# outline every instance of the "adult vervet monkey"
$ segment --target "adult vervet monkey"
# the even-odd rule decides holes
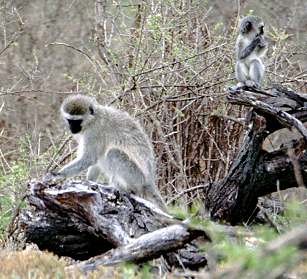
[[[138,122],[127,113],[114,108],[98,104],[95,99],[82,95],[74,95],[65,99],[61,107],[61,114],[66,124],[69,128],[75,139],[78,143],[77,158],[66,165],[58,172],[48,174],[45,179],[46,182],[56,179],[63,179],[68,177],[77,175],[84,170],[88,170],[87,175],[88,180],[96,181],[101,171],[108,179],[110,184],[122,190],[127,191],[151,200],[161,208],[166,209],[165,204],[155,184],[155,162],[153,150],[151,143],[149,139]]]
[[[239,34],[237,39],[235,48],[236,56],[237,62],[236,60],[235,72],[237,80],[239,81],[238,86],[260,87],[261,82],[263,78],[265,70],[265,67],[263,63],[263,59],[266,53],[267,49],[267,43],[264,36],[264,24],[261,18],[254,16],[246,16],[240,20],[239,27]]]

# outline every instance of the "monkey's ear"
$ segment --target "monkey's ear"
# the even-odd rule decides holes
[[[248,33],[250,31],[252,27],[252,23],[249,21],[245,21],[247,22],[242,23],[241,28],[241,33]]]
[[[94,108],[91,106],[89,106],[89,110],[91,115],[95,114],[94,113]]]

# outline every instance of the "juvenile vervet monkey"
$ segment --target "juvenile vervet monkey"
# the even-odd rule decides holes
[[[69,128],[75,139],[78,143],[77,158],[66,165],[58,172],[49,174],[45,177],[45,182],[56,179],[63,179],[68,177],[78,175],[82,170],[87,170],[87,180],[96,181],[101,171],[108,179],[110,184],[122,190],[136,194],[152,201],[162,209],[166,210],[166,206],[155,184],[155,160],[152,146],[149,139],[138,122],[127,113],[111,107],[103,106],[97,103],[95,99],[81,95],[74,95],[65,99],[61,107],[61,114],[66,124]]]
[[[261,18],[254,16],[246,16],[240,20],[239,29],[239,34],[237,39],[235,48],[236,56],[237,61],[236,62],[235,71],[236,77],[239,82],[237,86],[241,87],[245,85],[251,87],[260,87],[261,82],[263,78],[265,70],[265,67],[262,60],[266,53],[267,49],[267,43],[264,36],[264,24]]]

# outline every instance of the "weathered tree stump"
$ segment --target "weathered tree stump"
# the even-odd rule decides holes
[[[21,223],[24,229],[27,241],[36,243],[40,249],[46,249],[62,256],[69,256],[75,259],[84,260],[97,256],[79,266],[84,270],[90,270],[100,264],[109,265],[125,261],[142,262],[163,256],[170,267],[183,267],[193,269],[197,269],[206,265],[207,261],[204,253],[199,252],[197,246],[190,242],[199,237],[209,240],[208,235],[202,230],[190,227],[162,211],[149,202],[137,197],[126,194],[112,187],[87,181],[76,181],[55,185],[46,185],[40,182],[30,182],[30,192],[27,199],[32,208],[23,211],[21,218]]]
[[[250,119],[247,124],[249,128],[239,152],[232,165],[227,176],[220,182],[204,186],[204,196],[205,204],[214,220],[219,220],[226,221],[233,224],[252,221],[257,212],[257,206],[258,198],[267,194],[293,187],[298,187],[298,179],[301,183],[306,185],[307,179],[307,174],[306,170],[307,158],[306,150],[307,130],[301,121],[307,121],[307,96],[292,91],[281,87],[275,87],[268,91],[262,91],[249,88],[242,88],[234,90],[229,90],[228,99],[230,103],[248,106],[253,108],[250,112]],[[281,148],[280,150],[270,153],[262,149],[262,144],[265,138],[270,134],[284,127],[291,128],[296,128],[302,136],[302,139],[298,139]],[[289,149],[292,153],[292,158],[289,157]]]

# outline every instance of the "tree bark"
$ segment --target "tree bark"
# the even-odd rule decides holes
[[[220,182],[204,186],[204,198],[205,204],[214,220],[226,221],[234,225],[243,222],[251,222],[256,214],[258,198],[265,195],[281,190],[298,186],[295,171],[300,172],[304,183],[306,186],[307,178],[306,168],[307,160],[307,156],[305,152],[306,147],[307,131],[300,119],[306,120],[307,113],[307,109],[305,105],[307,101],[307,97],[281,87],[277,87],[268,92],[264,91],[254,90],[249,88],[230,90],[228,97],[229,102],[252,107],[251,116],[247,124],[250,128],[246,135],[241,148],[231,167],[227,176]],[[262,149],[262,142],[269,134],[283,127],[295,127],[302,134],[303,140],[298,140],[287,147],[273,153],[268,153]],[[301,169],[295,170],[294,165],[289,158],[287,154],[288,147],[295,150],[295,157]]]
[[[27,199],[32,208],[22,211],[21,221],[27,241],[36,243],[41,250],[47,249],[61,256],[69,256],[75,259],[84,260],[94,256],[101,255],[88,262],[83,263],[80,267],[84,270],[90,270],[101,264],[108,265],[126,261],[142,262],[162,256],[170,266],[180,267],[184,266],[191,269],[197,269],[206,265],[207,261],[204,253],[201,253],[193,242],[196,238],[201,237],[206,240],[210,240],[209,236],[202,230],[190,227],[169,215],[147,201],[120,191],[112,187],[86,181],[75,182],[53,185],[46,185],[40,182],[30,182],[30,193]]]

